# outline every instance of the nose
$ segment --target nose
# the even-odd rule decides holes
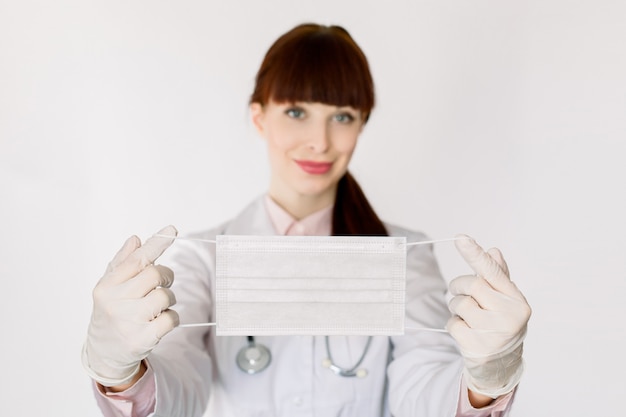
[[[307,145],[309,149],[315,153],[323,153],[327,151],[330,147],[331,135],[329,126],[325,123],[318,123],[311,127],[309,133],[308,131]]]

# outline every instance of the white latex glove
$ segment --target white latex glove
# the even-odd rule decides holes
[[[140,240],[135,236],[130,237],[109,264],[105,273],[93,290],[93,311],[82,353],[83,364],[89,375],[99,383],[105,386],[116,386],[130,382],[139,369],[141,360],[145,358],[162,337],[179,324],[178,314],[168,308],[175,303],[174,293],[168,288],[173,283],[173,273],[169,268],[152,264],[174,240],[177,232],[173,226],[168,226],[157,233],[173,237],[151,237],[142,246]]]
[[[494,247],[486,252],[469,236],[459,235],[455,243],[458,251],[474,271],[476,275],[458,277],[451,282],[449,288],[453,297],[449,303],[449,307],[454,316],[448,322],[447,329],[457,342],[465,361],[465,375],[468,388],[475,392],[495,398],[509,392],[518,384],[523,370],[522,351],[528,321],[531,315],[531,309],[522,293],[510,279],[508,267],[500,251]]]

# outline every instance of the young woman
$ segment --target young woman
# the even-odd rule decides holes
[[[446,287],[429,246],[412,246],[407,252],[406,327],[448,328],[449,333],[418,332],[402,336],[359,336],[327,337],[321,336],[217,337],[210,327],[175,329],[181,320],[189,324],[215,321],[215,246],[183,240],[167,251],[167,267],[153,263],[172,242],[176,231],[171,225],[142,245],[137,237],[129,237],[94,290],[94,308],[83,352],[83,364],[95,382],[97,402],[106,416],[296,416],[494,416],[506,414],[522,371],[521,351],[530,309],[524,297],[509,279],[506,263],[496,248],[485,252],[470,238],[457,241],[457,248],[477,274],[456,278],[449,287],[454,297],[448,306],[443,299]],[[269,190],[227,223],[194,236],[213,240],[218,235],[405,235],[408,241],[426,240],[425,235],[381,222],[347,168],[360,134],[374,106],[374,88],[366,57],[347,32],[339,27],[304,24],[284,34],[270,48],[258,72],[250,104],[252,122],[267,144],[271,173]],[[272,356],[266,368],[250,374],[238,367],[238,354],[252,343],[266,346]],[[323,365],[332,345],[332,359],[345,370],[362,359],[359,367],[368,370],[357,377],[343,376]]]

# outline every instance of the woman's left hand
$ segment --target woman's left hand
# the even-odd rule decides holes
[[[495,248],[485,251],[470,237],[461,235],[456,242],[456,248],[477,275],[459,276],[450,283],[450,291],[453,297],[448,305],[454,316],[448,321],[447,329],[457,342],[465,361],[467,386],[470,390],[494,398],[509,392],[518,384],[523,370],[522,351],[528,321],[531,315],[531,309],[522,293],[510,279],[508,268],[500,251]]]

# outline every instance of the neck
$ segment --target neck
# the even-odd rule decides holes
[[[335,198],[336,188],[330,190],[324,194],[320,195],[305,195],[294,192],[279,192],[274,187],[270,187],[269,196],[292,216],[297,220],[301,220],[309,215],[334,204]]]

